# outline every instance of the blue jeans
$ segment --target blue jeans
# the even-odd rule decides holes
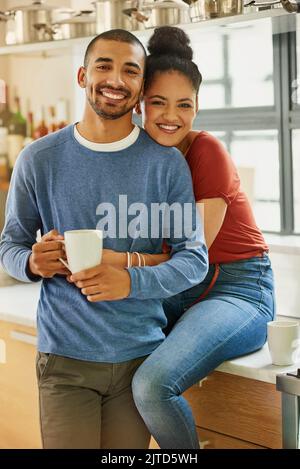
[[[148,428],[162,449],[199,449],[199,444],[195,424],[190,406],[181,394],[190,387],[208,374],[226,360],[256,351],[265,344],[267,333],[267,322],[273,320],[275,312],[273,281],[273,275],[269,257],[265,254],[264,257],[254,257],[250,259],[226,264],[220,264],[220,272],[216,283],[206,298],[193,306],[189,307],[205,290],[210,283],[214,273],[214,266],[210,266],[206,279],[199,285],[164,301],[164,307],[171,330],[164,341],[143,363],[136,372],[132,384],[135,403]]]

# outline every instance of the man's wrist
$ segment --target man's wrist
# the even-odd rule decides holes
[[[33,256],[32,253],[31,253],[28,259],[26,269],[26,274],[30,280],[36,280],[37,278],[41,278],[41,277],[35,268],[32,260]]]

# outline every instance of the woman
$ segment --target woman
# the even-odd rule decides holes
[[[147,65],[143,110],[144,127],[153,139],[165,146],[175,146],[182,151],[191,170],[196,201],[204,205],[204,231],[209,253],[210,268],[205,281],[195,287],[163,302],[168,321],[167,339],[141,364],[133,379],[133,391],[136,405],[150,431],[162,449],[199,449],[197,433],[190,407],[181,394],[192,385],[206,376],[225,360],[255,351],[262,347],[266,340],[267,324],[274,316],[273,276],[266,244],[260,231],[257,227],[249,204],[245,195],[241,190],[238,175],[230,157],[221,144],[207,132],[192,132],[192,124],[198,109],[198,93],[202,75],[192,60],[193,53],[189,45],[189,39],[181,29],[172,27],[157,28],[148,45],[150,53]],[[169,254],[156,256],[134,254],[129,261],[136,265],[154,265],[167,259]],[[128,255],[106,251],[103,261],[124,265],[128,264]]]

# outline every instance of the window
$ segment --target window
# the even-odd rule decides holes
[[[296,44],[297,69],[297,78],[293,81],[292,86],[292,100],[293,104],[295,104],[300,105],[300,66],[299,68],[300,60],[300,18],[297,16],[296,20],[297,22]]]
[[[294,208],[294,224],[296,233],[300,233],[300,129],[293,131],[293,186]]]
[[[280,205],[279,201],[280,197],[279,182],[279,159],[278,136],[278,132],[270,129],[265,131],[238,131],[233,133],[231,148],[230,152],[235,163],[240,171],[241,184],[251,201],[258,226],[263,230],[280,231]],[[243,174],[246,179],[243,180]]]
[[[199,102],[200,111],[195,123],[195,129],[207,130],[218,136],[228,149],[239,170],[243,188],[251,201],[258,226],[265,231],[287,234],[300,234],[300,82],[300,15],[294,15],[296,29],[289,28],[289,32],[274,33],[272,18],[266,18],[255,21],[229,24],[210,31],[204,28],[202,32],[188,31],[195,54],[195,60],[204,77]]]
[[[213,32],[189,32],[194,52],[194,58],[203,76],[203,85],[201,91],[200,103],[202,109],[212,109],[228,107],[243,107],[266,106],[274,105],[273,66],[272,28],[271,22],[247,23],[228,26]]]
[[[279,173],[279,159],[278,132],[275,130],[265,130],[263,131],[251,131],[217,132],[211,131],[212,134],[221,140],[231,155],[238,170],[241,181],[241,186],[243,190],[247,195],[253,209],[258,226],[263,230],[280,232],[280,196]],[[299,134],[299,147],[300,145],[300,132]]]

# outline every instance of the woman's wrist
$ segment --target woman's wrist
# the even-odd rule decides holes
[[[138,252],[127,252],[126,255],[126,268],[137,267],[145,267],[147,264],[146,259],[146,255]]]
[[[125,269],[127,266],[127,257],[126,253],[121,252],[119,253],[118,254],[119,262],[119,266]]]

